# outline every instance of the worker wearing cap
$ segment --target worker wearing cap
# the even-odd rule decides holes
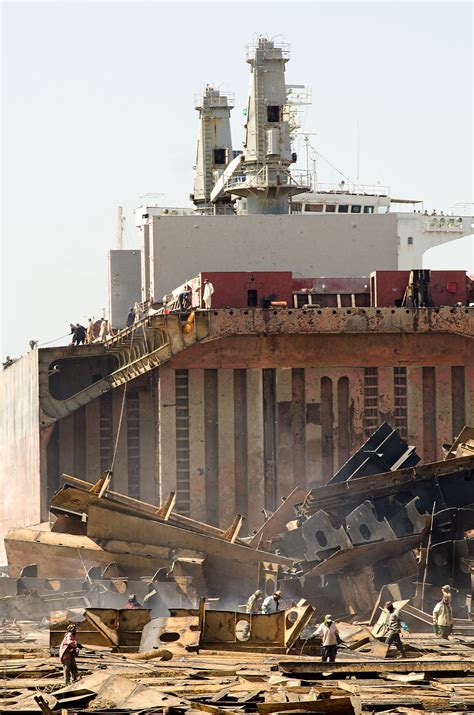
[[[258,613],[258,602],[260,599],[262,594],[261,590],[257,590],[248,598],[245,608],[246,613],[250,616],[254,614]],[[250,627],[251,619],[249,619],[249,622],[246,622],[244,627],[242,636],[243,640],[247,640],[249,636],[250,632]]]
[[[456,589],[452,589],[450,585],[448,584],[441,587],[442,594],[442,598],[446,598],[449,602],[449,606],[452,606],[452,594],[453,590],[456,591]]]
[[[387,628],[386,641],[385,641],[389,648],[391,645],[395,645],[401,657],[405,657],[405,649],[400,636],[403,625],[398,612],[391,601],[387,601],[385,604],[385,608],[388,613],[388,618],[385,623]]]
[[[262,594],[261,590],[256,590],[249,598],[246,604],[246,613],[250,615],[258,612],[258,602]]]
[[[453,625],[453,617],[450,597],[444,595],[442,599],[435,606],[433,612],[433,629],[435,633],[443,638],[448,639],[448,638],[452,631]]]
[[[135,594],[130,594],[127,604],[126,609],[140,609],[143,607],[140,602],[139,603]]]
[[[76,640],[76,628],[73,623],[67,626],[65,635],[60,645],[59,652],[60,661],[63,667],[64,676],[66,685],[69,685],[72,677],[72,681],[76,682],[78,678],[78,671],[76,661],[76,657],[78,653],[78,649],[82,647]]]
[[[281,599],[281,591],[275,591],[273,594],[265,598],[262,605],[262,611],[261,609],[262,614],[269,614],[277,612],[279,609],[279,603]]]
[[[331,663],[335,662],[337,653],[338,645],[340,641],[338,629],[336,624],[333,620],[331,614],[327,614],[324,619],[324,621],[320,624],[315,633],[316,636],[321,636],[322,640],[322,655],[321,659],[324,663],[328,661]]]

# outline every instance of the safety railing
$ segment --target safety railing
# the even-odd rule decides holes
[[[265,38],[259,38],[256,42],[247,44],[245,47],[246,53],[246,59],[247,61],[255,59],[256,50],[263,50],[265,54],[265,59],[278,59],[282,58],[286,60],[290,58],[290,43],[277,43],[272,40]]]
[[[194,104],[196,108],[207,107],[227,107],[232,108],[235,103],[235,94],[232,92],[224,92],[217,90],[205,88],[201,93],[194,95]]]
[[[304,171],[291,173],[282,167],[280,170],[265,166],[255,174],[247,174],[243,173],[235,174],[227,181],[225,185],[226,189],[247,187],[252,188],[262,188],[270,186],[286,186],[301,187],[302,190],[310,187],[310,173]]]
[[[313,191],[323,193],[346,194],[365,195],[384,197],[390,197],[390,186],[374,185],[368,185],[354,184],[350,182],[341,182],[337,184],[329,183],[317,183]]]

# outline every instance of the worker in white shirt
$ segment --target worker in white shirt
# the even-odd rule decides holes
[[[328,661],[331,663],[335,662],[336,658],[339,640],[340,642],[339,634],[336,623],[332,619],[331,614],[327,614],[315,633],[316,636],[321,636],[322,640],[322,655],[321,659],[323,663]]]
[[[250,615],[258,612],[258,601],[262,594],[261,590],[256,590],[249,598],[246,604],[246,613]]]
[[[262,593],[261,590],[257,590],[248,598],[245,608],[246,612],[250,617],[254,614],[258,613],[258,602],[260,601]],[[250,628],[251,617],[250,621],[245,624],[242,635],[243,640],[247,640],[249,636],[251,627]]]
[[[433,629],[435,633],[443,638],[448,639],[453,629],[453,617],[450,597],[444,595],[442,599],[435,606],[433,612]]]
[[[209,279],[205,279],[204,282],[203,295],[203,299],[204,305],[206,309],[211,309],[212,301],[212,296],[214,292],[214,287],[212,283],[211,283]]]
[[[279,609],[279,603],[281,599],[281,592],[276,590],[273,594],[265,598],[262,605],[262,614],[268,614],[277,612]]]

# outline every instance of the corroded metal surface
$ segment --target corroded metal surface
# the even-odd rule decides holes
[[[342,333],[447,333],[474,336],[474,308],[456,307],[424,308],[420,309],[359,307],[350,308],[254,309],[233,309],[209,311],[209,340],[231,335],[246,334],[267,334]]]
[[[242,344],[234,342],[240,336],[266,337],[273,336],[301,337],[300,342],[289,345],[286,341],[279,349],[293,359],[299,353],[305,363],[308,357],[306,351],[312,347],[314,362],[321,363],[321,345],[309,345],[302,337],[318,335],[349,335],[359,338],[359,345],[327,345],[338,363],[338,349],[358,354],[361,338],[370,339],[376,352],[394,352],[393,340],[384,345],[383,336],[429,336],[450,335],[454,338],[474,337],[474,308],[459,307],[422,309],[384,308],[240,309],[197,311],[192,321],[183,322],[178,314],[154,315],[129,328],[121,331],[104,345],[81,348],[59,348],[42,352],[40,360],[40,385],[42,420],[42,427],[97,398],[102,394],[156,368],[180,354],[186,353],[180,367],[189,366],[201,366],[201,359],[209,360],[209,350],[220,352],[222,363],[214,366],[241,366],[243,351],[248,359],[252,354],[256,365],[270,366],[266,348],[276,355],[279,346],[259,344],[244,350]],[[54,361],[70,357],[83,359],[106,354],[114,356],[117,369],[64,400],[55,399],[50,392],[50,367]],[[424,350],[408,338],[402,358],[407,361],[407,352],[417,362]],[[470,346],[461,344],[451,343],[458,355],[469,354]],[[232,341],[218,346],[207,344],[224,339]],[[202,343],[199,350],[189,350],[198,342]],[[433,345],[427,347],[427,354],[433,354]],[[444,345],[439,352],[451,352]]]

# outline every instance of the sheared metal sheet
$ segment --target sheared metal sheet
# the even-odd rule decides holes
[[[303,522],[301,529],[307,547],[305,557],[307,561],[313,561],[322,559],[330,552],[335,549],[345,549],[352,548],[351,540],[342,526],[338,528],[334,527],[328,514],[324,510],[319,510]]]
[[[142,652],[149,652],[156,648],[165,648],[173,653],[182,655],[185,652],[197,652],[199,649],[201,634],[200,624],[198,615],[189,615],[191,616],[158,618],[153,619],[144,627],[139,649]]]
[[[401,437],[397,430],[391,427],[388,423],[384,422],[369,438],[349,459],[329,481],[328,484],[334,484],[356,478],[378,474],[391,470],[412,467],[420,461],[420,457],[416,453],[414,447],[410,447]]]
[[[445,459],[447,460],[463,456],[471,456],[474,452],[474,427],[465,426],[458,435],[446,454]]]
[[[332,513],[347,512],[359,504],[365,499],[370,499],[378,510],[378,504],[389,520],[400,510],[400,502],[396,499],[397,494],[403,495],[403,499],[408,501],[419,496],[418,508],[422,512],[431,513],[434,501],[439,509],[451,506],[463,507],[474,503],[474,481],[470,477],[474,469],[474,457],[470,456],[428,464],[346,481],[313,489],[309,494],[306,510],[309,515],[321,508]]]
[[[125,574],[138,577],[154,574],[159,566],[165,566],[169,563],[167,551],[163,551],[166,557],[150,554],[140,545],[140,553],[133,553],[133,545],[128,544],[128,549],[124,549],[125,543],[121,543],[122,553],[115,552],[112,548],[107,550],[90,537],[41,531],[32,528],[10,529],[5,541],[10,576],[19,576],[24,565],[34,562],[37,566],[38,577],[76,578],[85,577],[89,569],[96,566],[104,566],[114,559]]]
[[[319,575],[332,574],[344,572],[350,573],[351,571],[356,572],[365,567],[373,565],[384,559],[388,559],[398,556],[419,546],[420,542],[420,534],[408,537],[387,541],[367,543],[356,546],[351,549],[340,550],[329,557],[324,561],[316,565],[305,577]]]
[[[148,708],[179,707],[189,707],[189,702],[167,693],[162,693],[159,688],[143,685],[120,675],[112,674],[106,671],[99,671],[83,678],[77,683],[57,691],[58,701],[63,703],[66,697],[82,691],[88,691],[96,697],[110,709],[138,710]]]
[[[370,501],[366,500],[346,516],[346,528],[351,541],[354,546],[370,542],[381,541],[389,541],[396,538],[396,535],[386,519],[378,520],[373,505]]]
[[[428,524],[429,516],[421,514],[418,510],[417,505],[420,502],[417,496],[409,502],[394,516],[390,520],[390,525],[397,537],[401,537],[422,532]]]
[[[75,620],[78,641],[84,645],[112,647],[138,651],[142,632],[144,627],[150,620],[150,614],[149,609],[86,609],[82,620]],[[66,620],[56,620],[50,624],[50,648],[59,646],[65,634],[68,623]]]
[[[314,613],[314,609],[310,604],[303,603],[283,611],[270,614],[257,614],[251,615],[229,611],[215,611],[205,610],[204,615],[204,624],[202,640],[203,646],[222,647],[244,642],[250,651],[252,646],[288,648],[293,644],[309,621]]]

